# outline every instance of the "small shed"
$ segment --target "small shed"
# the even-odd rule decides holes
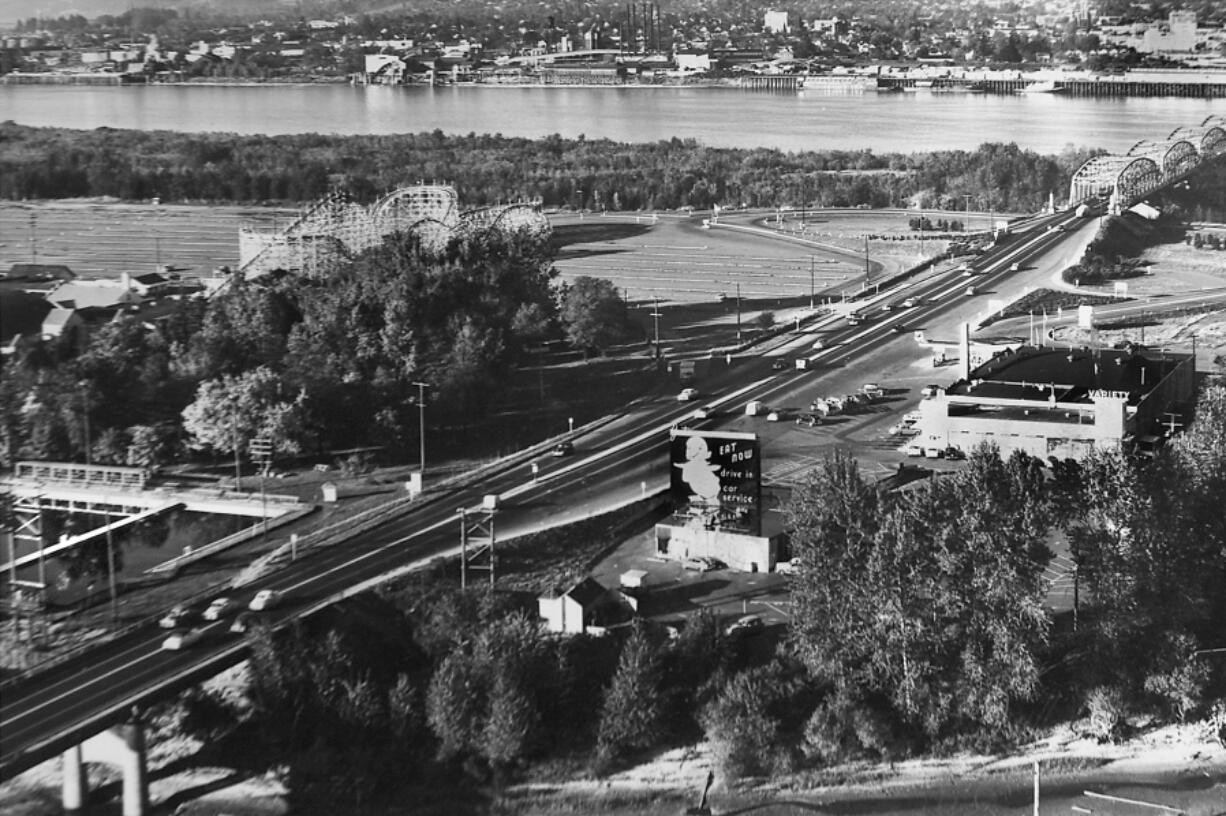
[[[545,621],[549,631],[561,633],[583,633],[594,621],[598,610],[611,602],[611,596],[607,589],[591,577],[587,577],[557,597],[543,596],[538,597],[538,606],[540,617]]]

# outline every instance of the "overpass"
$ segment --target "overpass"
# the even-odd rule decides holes
[[[1156,192],[1181,181],[1203,164],[1226,154],[1226,115],[1209,115],[1199,126],[1186,126],[1175,129],[1165,140],[1139,140],[1126,154],[1097,156],[1088,161],[1074,173],[1070,186],[1069,201],[1070,208],[1100,197],[1107,197],[1109,214],[1118,214]]]

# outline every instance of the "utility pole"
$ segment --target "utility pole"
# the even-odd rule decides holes
[[[114,547],[110,518],[110,505],[108,500],[105,517],[108,567],[109,586],[112,622],[118,622],[117,590],[115,570]]]
[[[811,254],[810,259],[810,303],[809,307],[812,312],[814,308],[815,294],[814,271],[814,258]]]
[[[424,480],[425,464],[425,406],[424,389],[429,386],[427,383],[416,381],[410,383],[418,388],[419,426],[419,468]]]
[[[970,232],[970,203],[972,196],[970,193],[963,194],[966,204],[966,223],[964,227],[964,232]]]
[[[654,306],[651,315],[653,319],[654,327],[654,336],[653,357],[657,359],[660,357],[660,344],[659,321],[661,316],[658,305],[658,296],[653,297]]]
[[[738,343],[740,343],[742,338],[741,323],[741,302],[740,285],[738,281],[736,284],[736,301],[737,305],[736,320],[736,338]]]
[[[84,441],[86,464],[92,464],[91,438],[89,418],[89,411],[90,407],[88,393],[88,382],[82,379],[78,384],[81,392],[83,407]]]
[[[865,239],[865,286],[866,290],[869,282],[870,276],[869,243],[869,238],[866,234]]]

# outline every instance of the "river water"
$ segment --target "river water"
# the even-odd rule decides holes
[[[715,147],[776,148],[788,151],[869,149],[876,153],[975,148],[985,142],[1011,142],[1042,153],[1058,153],[1067,146],[1098,147],[1121,154],[1141,139],[1163,139],[1178,126],[1197,125],[1210,113],[1222,113],[1222,101],[1178,98],[1075,98],[1052,94],[1005,95],[931,92],[880,94],[874,91],[847,93],[818,90],[778,93],[727,88],[673,87],[626,88],[490,86],[408,87],[329,85],[165,85],[113,87],[0,85],[0,118],[26,125],[83,128],[163,129],[188,132],[225,131],[246,134],[324,133],[345,135],[413,133],[438,129],[449,134],[473,133],[535,138],[551,134],[643,143],[679,137]]]

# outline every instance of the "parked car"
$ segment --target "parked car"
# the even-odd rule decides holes
[[[561,457],[568,456],[574,453],[574,446],[572,442],[568,441],[558,443],[554,446],[550,454],[555,457]]]
[[[159,620],[159,627],[166,629],[174,629],[184,625],[190,621],[191,615],[190,609],[186,606],[181,604],[175,606],[164,616]]]
[[[918,444],[910,444],[904,447],[903,452],[905,455],[915,457],[920,457],[924,456],[924,448]]]
[[[927,384],[921,388],[920,393],[922,397],[927,398],[935,397],[941,389],[939,385],[935,384]]]
[[[882,398],[885,394],[884,389],[877,383],[872,382],[863,384],[861,391],[864,395],[874,400]]]
[[[795,422],[798,425],[806,425],[809,427],[815,427],[820,424],[820,419],[816,413],[801,413],[796,417]]]
[[[951,446],[945,449],[945,458],[951,460],[966,460],[966,454],[959,448]]]
[[[698,395],[697,389],[693,388],[683,388],[677,396],[677,400],[685,402],[694,400]]]
[[[270,609],[277,605],[281,601],[281,596],[277,591],[270,589],[259,590],[247,607],[253,611],[260,611]]]
[[[196,629],[177,631],[168,636],[162,643],[161,649],[174,651],[185,649],[201,641],[204,636],[204,631]]]
[[[794,575],[797,571],[796,561],[790,560],[788,561],[781,561],[776,563],[775,570],[776,573],[786,575]]]
[[[780,421],[782,416],[780,411],[776,410],[771,410],[766,416],[767,421],[776,422]]]
[[[691,557],[683,560],[682,565],[684,569],[703,573],[723,568],[724,564],[716,559],[708,557]]]
[[[219,619],[234,606],[233,602],[227,597],[220,597],[211,602],[209,606],[204,611],[202,616],[204,620],[215,621]]]
[[[759,615],[753,614],[740,617],[726,628],[725,633],[728,636],[745,636],[753,634],[762,630],[765,628],[765,623]]]

